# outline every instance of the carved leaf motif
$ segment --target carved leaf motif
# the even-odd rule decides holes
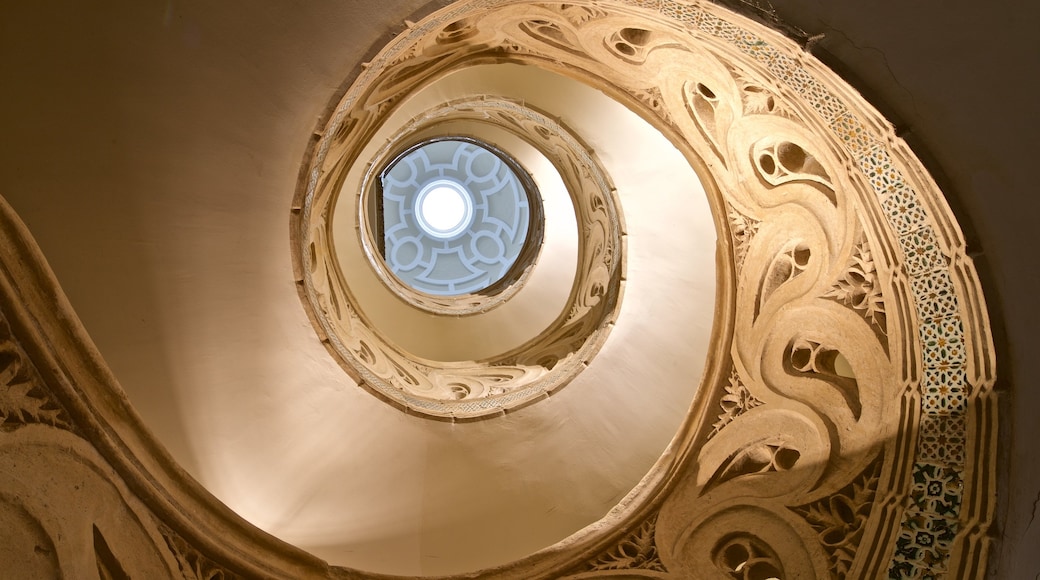
[[[642,102],[657,113],[661,117],[671,123],[670,116],[664,104],[662,93],[658,87],[651,87],[647,89],[633,89],[632,93]]]
[[[713,426],[713,430],[709,437],[714,436],[737,417],[755,407],[762,405],[762,401],[753,396],[742,382],[735,368],[731,373],[730,379],[725,389],[726,393],[719,402],[723,411]]]
[[[744,215],[731,208],[728,214],[731,226],[731,230],[734,241],[734,260],[738,270],[742,267],[750,244],[758,229],[758,221]]]
[[[885,308],[877,273],[870,248],[866,241],[860,241],[856,246],[845,271],[834,286],[825,296],[836,300],[860,312],[883,335],[887,335],[887,322]]]
[[[52,399],[46,391],[30,362],[16,342],[5,319],[0,315],[0,426],[10,428],[33,423],[40,423],[71,430],[71,424],[65,411],[58,402]]]
[[[851,567],[867,521],[872,510],[880,475],[882,462],[880,456],[847,486],[834,495],[803,506],[791,508],[797,513],[803,516],[818,534],[819,541],[830,557],[832,578],[842,579],[846,577]]]
[[[590,564],[588,569],[594,571],[632,569],[641,569],[666,572],[665,568],[658,556],[654,538],[656,516],[649,518],[635,531],[625,538],[615,547],[600,556]]]
[[[544,7],[560,13],[565,18],[571,23],[576,26],[607,16],[607,12],[599,8],[592,6],[573,4],[540,4]]]
[[[780,114],[786,117],[792,117],[790,112],[776,95],[775,91],[764,86],[758,81],[751,78],[737,67],[727,63],[728,69],[741,88],[745,114]]]
[[[244,580],[242,576],[225,569],[202,554],[189,544],[175,532],[163,525],[160,525],[160,530],[167,545],[172,553],[185,580]]]

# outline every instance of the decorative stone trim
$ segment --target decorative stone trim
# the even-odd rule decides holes
[[[420,83],[477,58],[536,64],[576,75],[614,94],[652,121],[680,147],[709,183],[720,234],[720,299],[715,351],[689,416],[670,449],[636,489],[602,520],[555,546],[517,562],[468,577],[553,578],[562,570],[581,570],[580,577],[609,576],[691,578],[709,569],[722,577],[743,578],[751,570],[783,578],[982,578],[994,501],[992,457],[995,451],[994,354],[979,283],[958,227],[938,188],[886,121],[830,71],[781,36],[713,5],[662,0],[554,4],[495,0],[451,4],[398,36],[349,90],[319,145],[307,191],[326,186],[321,160],[346,154],[350,136],[400,100],[399,88],[375,82],[388,66],[411,72],[406,84]],[[1,440],[6,443],[42,437],[55,444],[48,453],[96,458],[103,489],[113,489],[159,554],[145,575],[170,578],[172,571],[214,577],[234,568],[247,577],[366,577],[365,573],[333,568],[248,526],[178,470],[137,419],[62,296],[40,253],[6,204],[0,203],[0,292],[6,324],[0,325]],[[297,243],[323,233],[312,197],[298,199]],[[868,305],[885,315],[884,333],[846,286],[870,277]],[[375,116],[347,123],[353,103],[368,98]],[[309,245],[294,248],[301,280],[308,275]],[[430,400],[404,393],[401,405],[423,410]],[[176,533],[165,535],[142,522],[147,513]],[[730,413],[723,404],[738,391],[741,411]],[[747,218],[742,232],[730,223],[731,211]],[[503,393],[502,407],[524,402],[515,393]],[[43,519],[29,514],[24,530]],[[311,306],[329,313],[332,301]],[[109,558],[97,546],[90,557]]]
[[[345,123],[356,129],[378,121],[371,112],[385,110],[358,106],[350,110],[360,119],[331,121],[325,135],[336,135],[336,152],[324,157],[320,154],[327,139],[320,142],[314,162],[330,174],[320,182],[310,182],[302,197],[293,231],[305,232],[296,242],[297,252],[294,256],[303,298],[329,350],[361,385],[386,401],[422,416],[453,421],[494,417],[544,398],[564,386],[590,362],[605,340],[620,306],[625,234],[614,188],[592,152],[563,123],[527,105],[503,98],[479,97],[454,101],[432,109],[405,124],[368,163],[361,191],[342,193],[335,169],[363,163],[355,157],[364,144],[351,137],[358,131],[343,133],[337,129]],[[384,339],[378,328],[369,323],[336,260],[328,211],[342,195],[357,195],[363,206],[365,194],[371,190],[376,170],[403,144],[450,121],[468,121],[496,125],[524,139],[552,161],[571,194],[579,227],[579,264],[564,314],[535,338],[513,350],[484,361],[441,363],[418,357]],[[480,315],[501,302],[498,298],[448,299],[409,293],[406,300],[420,302],[423,309],[446,315]],[[369,236],[361,235],[362,245],[370,263],[380,260]],[[522,291],[522,277],[516,289],[505,291],[502,300]],[[398,61],[397,67],[407,66],[409,61]]]
[[[732,342],[712,355],[731,362],[750,397],[763,403],[719,422],[717,411],[690,417],[690,429],[676,436],[688,464],[663,466],[675,488],[662,505],[653,536],[662,564],[673,576],[686,577],[708,565],[727,567],[736,553],[788,577],[859,576],[924,577],[979,569],[986,539],[958,533],[986,526],[993,490],[965,487],[960,495],[944,493],[942,502],[914,500],[915,477],[941,473],[960,478],[965,465],[990,466],[985,454],[993,450],[993,352],[977,282],[955,222],[934,182],[885,120],[842,81],[789,40],[711,4],[670,0],[555,3],[482,0],[454,4],[408,29],[376,57],[345,96],[329,127],[347,125],[354,107],[378,85],[381,107],[392,107],[403,95],[377,80],[389,69],[413,71],[399,87],[423,83],[474,60],[520,62],[573,74],[627,102],[666,133],[709,178],[729,215],[716,220],[721,230],[734,227],[733,294]],[[856,555],[835,559],[820,547],[811,524],[791,520],[795,507],[815,505],[850,485],[881,457],[885,460],[867,501],[884,502],[885,509],[864,509]],[[700,398],[711,402],[734,396],[728,380],[717,372],[701,388]],[[328,130],[317,157],[342,144],[342,134]],[[926,532],[935,540],[926,548],[895,538],[925,538]],[[775,461],[782,448],[799,453],[793,462]],[[310,191],[321,185],[320,162],[311,175]],[[981,439],[970,445],[957,444],[969,436]],[[694,404],[694,409],[718,409],[714,404]],[[938,436],[938,428],[957,430]]]

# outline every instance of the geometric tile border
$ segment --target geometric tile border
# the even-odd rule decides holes
[[[888,578],[943,578],[960,516],[961,475],[965,460],[966,418],[967,402],[971,389],[965,370],[965,332],[959,316],[957,293],[949,273],[950,257],[944,255],[924,205],[894,162],[881,138],[843,105],[841,99],[825,88],[810,72],[759,37],[697,7],[672,0],[620,0],[627,4],[652,9],[667,15],[681,14],[680,20],[685,26],[727,41],[737,49],[761,62],[775,77],[803,98],[843,143],[879,199],[886,220],[898,238],[919,319],[920,346],[926,368],[920,381],[922,419],[916,457],[934,462],[914,464],[914,492],[906,508]],[[932,500],[927,494],[929,487],[939,485],[936,474],[942,474],[943,490],[949,501]]]

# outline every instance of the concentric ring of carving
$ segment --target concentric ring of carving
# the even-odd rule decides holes
[[[570,192],[579,227],[578,266],[566,309],[547,329],[522,346],[491,359],[468,363],[441,363],[416,357],[383,339],[378,330],[369,325],[329,247],[328,207],[335,203],[339,184],[334,171],[306,200],[319,211],[304,209],[307,236],[303,247],[309,267],[302,280],[304,293],[328,346],[360,384],[393,403],[425,416],[458,420],[473,419],[501,414],[504,410],[528,404],[565,385],[594,356],[606,338],[620,302],[624,245],[621,216],[611,183],[588,148],[563,125],[544,114],[522,104],[502,99],[479,98],[450,103],[427,112],[407,123],[368,163],[361,191],[372,191],[372,182],[400,144],[435,131],[438,124],[461,120],[493,124],[524,139],[550,160]],[[413,293],[408,300],[423,301],[422,307],[435,312],[478,315],[489,308],[487,300],[479,296],[469,300]],[[351,166],[365,143],[344,136],[334,151],[322,158],[328,168]],[[386,109],[357,107],[352,110],[365,124],[379,122]],[[378,259],[370,242],[364,248],[373,264]],[[512,283],[522,292],[522,283]]]
[[[393,107],[404,90],[472,62],[517,62],[575,75],[628,103],[667,135],[710,179],[725,262],[719,287],[730,292],[719,305],[723,325],[687,425],[677,434],[674,448],[623,506],[608,517],[617,546],[569,568],[572,578],[597,577],[630,568],[635,577],[701,577],[710,569],[723,578],[745,578],[748,569],[795,578],[892,577],[982,577],[993,510],[992,463],[995,442],[994,361],[987,316],[977,277],[959,229],[939,189],[889,123],[844,82],[788,39],[712,4],[671,0],[630,0],[562,3],[479,0],[451,5],[403,33],[376,58],[348,94],[333,126],[364,130],[353,116],[357,103],[383,110]],[[598,526],[578,538],[603,545],[606,526]],[[330,131],[321,147],[335,149],[345,137]],[[323,177],[317,165],[309,189],[319,191]]]
[[[360,224],[366,224],[368,216],[381,216],[382,236],[372,223],[359,228],[364,251],[386,286],[408,303],[437,314],[464,315],[485,312],[505,302],[523,287],[541,247],[543,218],[537,186],[523,168],[505,152],[488,143],[460,136],[423,140],[391,158],[379,175],[366,175],[358,210]],[[417,207],[423,192],[439,186],[454,187],[460,196],[468,196],[472,215],[450,236],[428,232],[421,222],[421,210]],[[376,203],[382,204],[382,212],[371,211]],[[369,166],[380,167],[379,160]]]

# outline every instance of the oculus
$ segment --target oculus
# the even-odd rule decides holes
[[[533,227],[532,218],[540,219],[540,199],[532,179],[514,159],[490,145],[471,138],[451,137],[420,142],[392,160],[381,172],[376,185],[379,192],[369,196],[367,218],[362,217],[369,243],[378,244],[376,269],[388,269],[391,276],[382,276],[399,296],[422,309],[424,302],[411,300],[405,287],[422,293],[443,296],[490,295],[518,281],[520,272],[531,266],[540,245],[539,227]]]

